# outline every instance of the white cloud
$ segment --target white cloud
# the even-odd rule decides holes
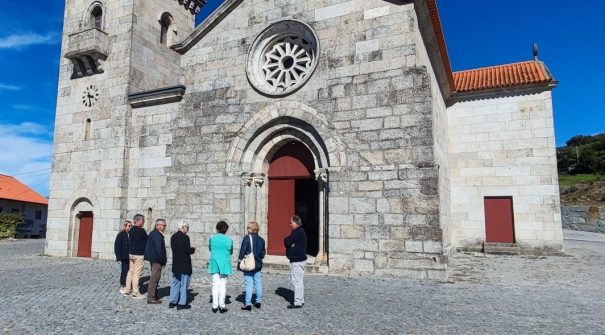
[[[25,33],[23,34],[14,34],[0,39],[0,49],[20,49],[27,46],[39,44],[54,44],[59,42],[56,34],[52,33],[47,33],[46,35],[42,35],[35,33]]]
[[[24,183],[33,188],[44,196],[48,196],[48,189],[50,173],[52,150],[52,141],[45,137],[51,132],[47,127],[36,123],[28,122],[24,122],[20,124],[0,124],[0,146],[2,150],[0,157],[0,173],[8,175],[17,175],[16,177]],[[27,173],[32,171],[40,171],[35,173]],[[45,136],[41,139],[37,136]]]
[[[9,84],[1,83],[0,84],[0,90],[9,90],[13,91],[15,90],[19,90],[22,88],[19,86]]]

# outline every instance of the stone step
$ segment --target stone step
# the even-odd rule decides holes
[[[266,271],[270,273],[285,273],[290,271],[290,267],[289,264],[271,263],[263,262],[263,271]],[[305,267],[305,273],[328,273],[328,267],[324,265],[306,264]]]
[[[515,243],[503,243],[485,242],[483,248],[484,254],[491,254],[514,255],[520,255],[520,247]]]

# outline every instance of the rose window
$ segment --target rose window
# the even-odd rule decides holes
[[[312,60],[314,57],[313,51],[309,47],[309,42],[300,37],[294,36],[288,36],[275,44],[264,56],[264,60],[262,68],[264,75],[266,81],[273,87],[286,89],[298,83],[308,75],[312,68]]]
[[[266,95],[281,96],[291,93],[301,87],[308,80],[316,66],[317,38],[309,27],[298,21],[287,20],[276,23],[263,31],[255,41],[248,56],[247,72],[249,80],[255,89]]]

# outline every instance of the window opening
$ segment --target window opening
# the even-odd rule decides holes
[[[96,6],[91,12],[90,22],[93,28],[102,29],[102,9],[100,6]]]

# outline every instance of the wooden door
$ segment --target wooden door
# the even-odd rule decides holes
[[[294,214],[295,196],[295,179],[273,179],[269,178],[269,182],[268,197],[269,201],[268,208],[268,241],[267,252],[271,255],[285,255],[284,238],[290,234],[291,230],[289,223],[290,217]]]
[[[514,232],[513,212],[512,201],[512,197],[485,197],[484,200],[485,220],[486,236],[486,242],[503,243],[515,243]]]
[[[81,214],[80,218],[79,233],[78,242],[77,257],[91,257],[92,242],[93,224],[93,214],[89,212]]]

